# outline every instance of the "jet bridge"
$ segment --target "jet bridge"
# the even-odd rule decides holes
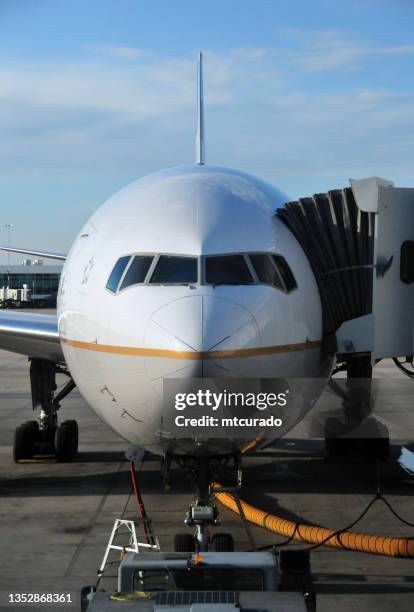
[[[414,188],[397,188],[389,181],[376,177],[359,180],[350,180],[351,186],[286,203],[276,214],[285,223],[295,236],[305,252],[316,277],[322,301],[324,341],[346,362],[355,357],[370,354],[372,365],[386,357],[412,356],[414,350]]]

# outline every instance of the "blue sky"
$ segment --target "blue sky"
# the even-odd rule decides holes
[[[202,3],[184,0],[70,0],[0,0],[0,243],[7,240],[4,223],[14,223],[13,244],[66,251],[85,220],[103,201],[128,182],[163,167],[192,162],[194,149],[195,61],[199,48],[205,52],[206,144],[208,162],[238,167],[268,180],[295,198],[346,185],[349,178],[377,175],[393,180],[399,186],[413,186],[414,132],[413,71],[414,55],[414,3],[410,0],[289,0],[212,0]]]

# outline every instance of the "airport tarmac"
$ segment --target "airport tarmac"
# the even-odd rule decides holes
[[[66,465],[53,461],[14,465],[12,457],[14,428],[32,416],[27,358],[0,350],[0,592],[68,592],[96,582],[97,572],[115,519],[122,514],[130,489],[128,466],[122,459],[127,444],[98,419],[75,390],[62,404],[61,419],[77,419],[80,429],[80,451],[77,460]],[[278,456],[247,459],[241,496],[258,507],[290,519],[335,528],[345,527],[363,510],[376,491],[376,471],[373,463],[325,461],[322,440],[297,440],[292,436],[277,445]],[[414,560],[391,558],[321,547],[311,553],[319,611],[361,610],[406,611],[414,609]],[[160,480],[157,461],[144,462],[140,482],[146,506],[163,549],[171,549],[174,532],[187,530],[183,525],[184,512],[192,498],[191,486],[179,470],[173,470],[173,490],[165,492]],[[383,493],[399,514],[414,523],[413,479],[396,463],[403,440],[393,440],[392,459],[381,468]],[[383,504],[377,503],[353,531],[399,537],[414,536],[414,529],[401,525]],[[219,530],[232,532],[239,550],[247,549],[248,542],[238,517],[221,507],[222,524]],[[281,537],[257,527],[252,527],[257,545],[284,541]],[[104,583],[107,589],[115,587],[115,568],[111,565]],[[382,377],[393,376],[396,370],[387,362],[378,369]],[[131,500],[126,517],[132,517],[134,507]],[[56,608],[78,610],[61,605]]]

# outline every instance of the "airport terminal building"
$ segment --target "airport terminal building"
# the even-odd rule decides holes
[[[41,263],[31,263],[29,259],[28,262],[21,265],[0,265],[0,303],[12,305],[39,305],[51,306],[55,305],[62,265],[45,265]]]

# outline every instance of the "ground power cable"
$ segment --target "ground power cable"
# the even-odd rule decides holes
[[[414,523],[411,523],[399,515],[384,496],[381,487],[380,466],[380,462],[378,458],[376,458],[376,488],[377,490],[375,495],[361,513],[352,523],[345,527],[336,531],[335,533],[329,536],[323,541],[303,550],[311,551],[325,544],[329,539],[334,537],[339,538],[341,534],[350,530],[365,516],[373,505],[378,501],[382,501],[397,519],[404,524],[410,527],[414,527]],[[413,537],[408,537],[407,540],[413,540]]]

